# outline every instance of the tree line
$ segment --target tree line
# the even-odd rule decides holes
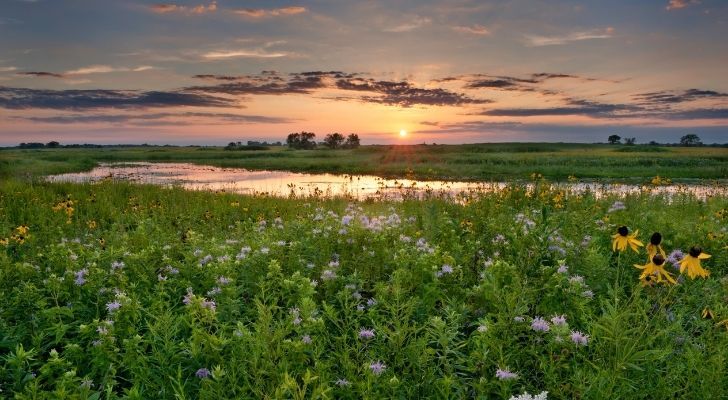
[[[360,139],[358,135],[353,133],[345,137],[339,133],[333,133],[325,136],[322,145],[331,149],[352,149],[360,147]],[[315,141],[316,133],[303,131],[301,132],[289,134],[286,140],[287,145],[291,148],[296,149],[314,149],[319,144]]]
[[[698,135],[694,134],[688,134],[681,137],[680,140],[679,145],[689,147],[698,146],[702,146],[704,145]],[[607,142],[610,144],[618,144],[622,143],[626,145],[636,145],[636,138],[633,137],[629,138],[625,137],[625,139],[618,135],[614,134],[608,137]],[[670,144],[662,144],[655,141],[651,141],[647,144],[652,145],[672,145]]]

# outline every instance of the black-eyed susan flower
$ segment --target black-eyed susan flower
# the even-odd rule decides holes
[[[657,254],[645,265],[641,265],[635,264],[634,267],[644,270],[640,276],[643,286],[647,286],[652,284],[652,282],[659,283],[664,283],[675,284],[676,282],[674,278],[664,268],[665,258],[662,254]]]
[[[626,226],[622,226],[618,228],[618,233],[612,236],[613,240],[613,251],[625,251],[629,245],[629,247],[636,252],[638,252],[638,248],[643,246],[642,242],[636,239],[639,232],[638,230],[631,234],[630,235],[629,230]]]
[[[688,254],[680,262],[680,272],[683,273],[687,270],[687,275],[692,279],[699,277],[707,278],[711,273],[701,266],[701,260],[707,259],[711,257],[710,255],[702,252],[702,248],[695,246],[690,249]]]
[[[702,312],[701,315],[703,319],[713,319],[714,317],[713,311],[708,307],[705,307]]]
[[[664,257],[666,257],[666,252],[661,248],[662,235],[658,232],[654,232],[650,239],[650,243],[646,247],[648,254],[648,260],[651,260],[655,255],[659,253]]]

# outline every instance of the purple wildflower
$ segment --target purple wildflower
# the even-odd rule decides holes
[[[523,322],[525,321],[524,317],[520,316],[516,316],[515,318],[514,316],[514,321],[517,322]]]
[[[337,386],[342,387],[350,386],[351,384],[348,380],[344,379],[338,379],[335,383]]]
[[[666,260],[668,262],[672,264],[672,265],[675,269],[679,269],[680,267],[680,262],[684,257],[684,253],[679,249],[674,249],[668,256]]]
[[[531,327],[534,331],[547,332],[551,329],[550,328],[549,323],[542,318],[537,316],[533,320],[531,324]]]
[[[565,326],[566,324],[566,319],[564,315],[554,315],[551,319],[552,324],[558,326]]]
[[[615,201],[608,210],[607,212],[610,213],[617,211],[624,210],[626,209],[626,207],[624,203],[620,201]]]
[[[206,379],[210,377],[211,373],[209,369],[205,368],[201,368],[196,371],[195,376],[201,379]]]
[[[510,371],[507,369],[502,369],[498,368],[495,375],[499,380],[509,380],[516,379],[518,378],[518,374]]]
[[[305,344],[311,344],[312,342],[312,337],[311,339],[310,335],[305,335],[301,338],[301,342]]]
[[[571,331],[570,339],[571,337],[571,339],[576,345],[587,346],[589,338],[589,336],[588,335],[584,335],[582,332],[578,331]]]
[[[216,305],[215,301],[211,300],[206,300],[206,299],[202,301],[202,307],[210,309],[211,311],[215,311],[216,309]]]
[[[109,312],[113,312],[117,310],[121,307],[121,303],[115,300],[116,301],[111,302],[106,304],[106,308]]]
[[[377,362],[372,362],[369,366],[370,369],[373,374],[377,375],[377,376],[382,374],[385,370],[387,368],[385,364],[379,361],[375,361]]]
[[[375,333],[373,329],[371,329],[361,328],[359,332],[359,338],[364,339],[371,339],[375,337]]]
[[[75,273],[75,278],[74,283],[79,286],[81,286],[86,283],[85,275],[88,274],[88,269],[85,268],[80,270]]]
[[[321,275],[321,279],[325,281],[335,279],[337,276],[335,272],[327,269],[328,270],[324,270]]]

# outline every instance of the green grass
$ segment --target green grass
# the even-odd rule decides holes
[[[390,146],[364,146],[355,150],[291,150],[281,147],[255,151],[226,151],[221,148],[175,147],[144,147],[85,149],[0,150],[0,177],[18,177],[87,170],[100,162],[139,161],[168,162],[187,162],[225,167],[240,167],[252,169],[286,170],[304,172],[322,172],[377,175],[387,177],[413,177],[422,179],[493,180],[502,181],[525,180],[534,172],[540,173],[550,180],[565,180],[572,176],[586,180],[626,180],[636,182],[644,182],[657,175],[677,181],[687,181],[699,179],[728,179],[728,148],[687,148],[674,147],[536,143],[507,143],[501,144]]]
[[[728,398],[728,330],[717,323],[728,318],[728,250],[726,246],[727,199],[632,195],[623,199],[626,210],[607,212],[616,198],[596,199],[589,195],[559,199],[558,193],[540,190],[531,195],[518,186],[504,192],[478,195],[460,203],[433,198],[421,201],[348,203],[340,198],[279,199],[181,190],[110,182],[99,184],[53,184],[30,180],[7,179],[0,183],[0,238],[8,238],[8,245],[0,247],[0,388],[5,398],[134,399],[309,398],[507,398],[514,394],[548,392],[551,399],[660,398]],[[645,252],[612,253],[610,236],[622,223],[639,230],[644,242],[654,230],[663,233],[666,252],[699,244],[713,257],[702,262],[711,272],[709,279],[680,279],[680,285],[641,288],[635,264],[645,264]],[[95,154],[116,160],[131,157],[192,157],[206,151],[177,149],[171,152],[134,151],[3,153],[37,159],[32,174],[83,166],[78,160],[57,161],[67,154]],[[531,329],[532,318],[565,314],[567,324],[540,333]],[[293,153],[297,159],[327,155],[342,162],[340,152]],[[570,340],[572,330],[589,335],[588,346],[578,346]],[[22,243],[11,237],[20,225],[28,225],[30,236]],[[499,367],[518,373],[518,379],[503,381],[495,378]],[[52,207],[69,198],[74,202],[72,216]],[[393,156],[382,149],[362,148],[359,152],[370,157]],[[370,364],[379,361],[387,366],[381,375],[373,374]],[[360,328],[374,329],[374,339],[359,339]],[[195,374],[204,367],[212,372],[205,380]],[[714,312],[713,320],[700,316],[706,307]],[[121,305],[115,312],[106,308],[115,301]],[[444,264],[452,267],[452,273],[442,273]],[[83,284],[74,283],[83,270]],[[235,257],[249,245],[245,257]]]

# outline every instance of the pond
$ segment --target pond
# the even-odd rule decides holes
[[[499,182],[431,181],[404,179],[388,179],[370,175],[346,175],[297,173],[285,171],[249,170],[238,168],[224,168],[184,163],[162,163],[134,162],[130,163],[103,163],[88,172],[70,173],[48,176],[48,180],[54,182],[97,182],[113,180],[168,186],[177,186],[192,190],[224,191],[244,194],[286,197],[291,196],[303,197],[308,196],[346,196],[359,199],[400,199],[406,197],[444,196],[453,197],[464,193],[501,191],[510,184]],[[700,184],[692,185],[655,185],[611,184],[593,182],[581,183],[553,183],[554,187],[573,193],[593,192],[599,197],[609,194],[624,194],[645,192],[670,195],[684,193],[703,198],[710,196],[728,196],[728,188],[725,184],[717,185]],[[527,187],[532,188],[534,183],[526,183]]]

